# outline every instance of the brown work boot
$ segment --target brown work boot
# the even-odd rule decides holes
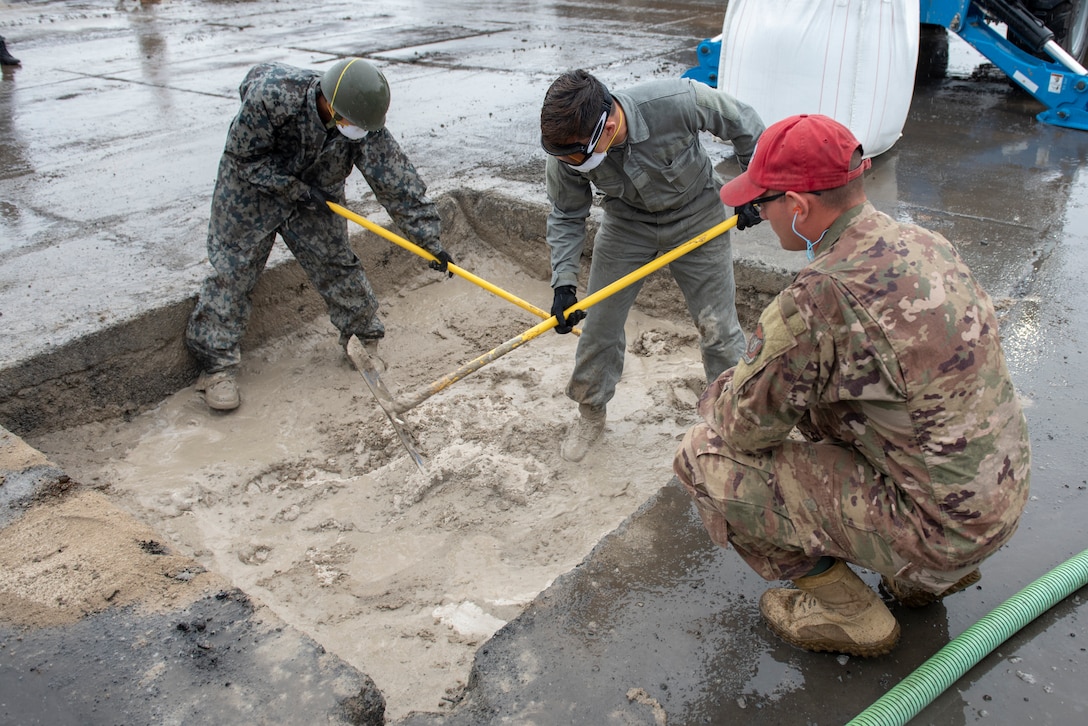
[[[961,591],[978,582],[982,577],[977,567],[941,593],[935,593],[925,590],[910,582],[882,576],[882,585],[899,603],[909,608],[919,608],[927,606],[948,596]]]
[[[571,426],[561,447],[561,455],[566,461],[579,462],[586,456],[590,447],[600,436],[603,432],[606,419],[606,407],[583,404],[579,404],[580,415],[577,421]]]
[[[236,409],[240,404],[240,395],[235,379],[235,372],[233,368],[229,368],[212,373],[206,372],[201,373],[195,385],[195,390],[203,392],[206,404],[213,410],[228,411]]]
[[[897,621],[875,592],[842,561],[838,560],[831,568],[820,574],[802,577],[793,582],[797,589],[774,588],[765,592],[760,601],[760,611],[770,627],[778,636],[790,643],[805,650],[834,652],[863,657],[885,655],[896,646],[901,632]]]

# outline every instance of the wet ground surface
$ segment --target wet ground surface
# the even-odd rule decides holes
[[[0,625],[0,640],[5,643],[3,661],[0,665],[0,714],[6,724],[57,726],[104,724],[252,723],[257,712],[264,723],[299,723],[380,724],[384,704],[369,678],[328,653],[313,640],[300,639],[263,608],[255,607],[244,593],[228,588],[175,613],[135,615],[126,609],[112,609],[84,618],[68,628],[16,629]],[[268,668],[271,660],[291,667]]]
[[[255,2],[37,2],[0,5],[0,31],[24,67],[3,69],[0,101],[0,371],[154,307],[190,297],[205,272],[203,241],[214,171],[241,77],[250,64],[273,59],[319,69],[342,54],[366,54],[385,67],[395,90],[388,122],[436,193],[467,187],[543,199],[536,121],[543,92],[559,70],[584,66],[617,87],[653,77],[674,76],[693,64],[696,42],[721,30],[719,3],[588,2],[584,3],[283,3]],[[937,230],[954,242],[1001,308],[1009,364],[1027,407],[1033,446],[1032,499],[1012,543],[984,565],[981,584],[925,611],[900,612],[904,642],[890,657],[866,661],[805,653],[779,643],[759,621],[756,602],[765,585],[733,553],[712,548],[682,496],[670,483],[629,523],[481,649],[474,678],[460,707],[443,717],[418,716],[411,723],[664,723],[782,723],[841,723],[858,713],[974,622],[1033,580],[1087,547],[1083,524],[1088,505],[1085,446],[1088,355],[1088,179],[1081,170],[1088,155],[1088,133],[1043,126],[1033,117],[1041,108],[963,51],[954,51],[953,78],[917,89],[902,140],[874,162],[870,193],[880,209]],[[1088,633],[1082,589],[1000,646],[918,715],[917,723],[1082,723],[1087,717]],[[738,255],[786,266],[765,228],[737,236]],[[5,700],[15,688],[10,669],[0,674]]]

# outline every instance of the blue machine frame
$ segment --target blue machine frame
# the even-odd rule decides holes
[[[1074,71],[1059,63],[1040,59],[1017,47],[990,25],[990,18],[979,5],[971,0],[920,0],[920,22],[927,24],[940,25],[955,33],[976,49],[1028,93],[1047,108],[1035,117],[1046,124],[1088,131],[1088,76]],[[701,41],[697,49],[698,65],[685,72],[683,76],[716,87],[722,40],[721,35]]]

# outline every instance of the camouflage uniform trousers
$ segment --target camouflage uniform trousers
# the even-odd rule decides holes
[[[884,497],[867,501],[854,495],[884,477],[853,449],[835,444],[788,440],[775,449],[757,456],[732,450],[703,422],[689,429],[676,454],[673,469],[692,499],[712,541],[723,548],[731,544],[752,569],[766,580],[792,580],[807,574],[822,556],[834,557],[900,580],[907,580],[930,592],[941,593],[977,567],[976,563],[947,572],[930,571],[912,563],[908,553],[895,551],[889,544],[897,528],[910,526],[901,519],[905,505],[892,482],[878,489]]]
[[[251,294],[266,263],[278,232],[327,305],[331,321],[342,334],[373,339],[384,337],[384,327],[377,315],[378,301],[359,261],[348,241],[346,220],[322,211],[312,212],[300,210],[273,232],[242,244],[209,236],[208,245],[209,260],[215,271],[205,281],[187,327],[186,343],[208,372],[213,372],[237,365],[241,361],[240,346],[252,309]]]

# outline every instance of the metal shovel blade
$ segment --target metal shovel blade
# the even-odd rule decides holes
[[[396,412],[396,400],[382,381],[371,357],[357,337],[352,335],[347,345],[346,351],[355,368],[359,371],[369,389],[388,418],[404,447],[420,471],[426,475],[425,460],[419,452],[403,421]]]

